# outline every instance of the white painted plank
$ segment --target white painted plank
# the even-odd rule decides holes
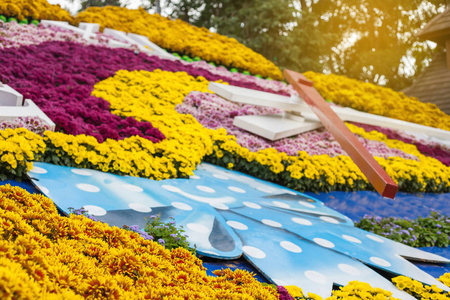
[[[14,119],[20,117],[25,117],[27,116],[31,117],[36,116],[40,118],[49,128],[49,130],[54,131],[55,129],[55,123],[41,110],[36,106],[32,100],[26,98],[24,106],[3,106],[0,111],[0,120],[9,120]]]
[[[71,25],[67,22],[61,21],[45,20],[41,20],[41,22],[39,23],[43,24],[44,27],[55,26],[64,29],[73,31],[82,35],[84,34],[84,30],[82,29]]]
[[[127,33],[127,36],[143,47],[147,47],[151,49],[157,54],[165,58],[173,60],[179,59],[180,58],[174,56],[158,46],[152,42],[145,36],[132,33]]]
[[[78,26],[79,26],[80,29],[84,30],[83,37],[84,39],[89,40],[91,36],[95,36],[96,33],[99,32],[100,28],[100,25],[96,23],[90,23],[80,22]]]
[[[23,96],[15,90],[13,89],[9,86],[5,84],[0,83],[0,106],[2,106],[2,110],[3,110],[3,106],[21,106],[23,102]]]
[[[233,125],[260,136],[273,141],[319,128],[324,126],[320,122],[300,121],[302,118],[282,113],[281,114],[261,115],[255,115],[239,116],[234,118]]]

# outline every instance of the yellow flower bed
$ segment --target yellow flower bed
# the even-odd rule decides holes
[[[375,288],[366,283],[358,281],[350,281],[347,285],[332,291],[332,296],[326,298],[325,300],[356,299],[379,300],[401,300],[392,296],[392,292],[379,288]],[[392,281],[399,289],[404,291],[418,299],[437,299],[441,300],[450,299],[450,294],[435,286],[427,286],[413,279],[403,276],[399,276],[392,279]],[[294,299],[304,299],[323,300],[323,298],[310,292],[306,297],[301,288],[294,286],[285,286],[286,289]],[[450,278],[450,273],[446,273],[439,278],[438,280],[449,286],[449,282],[444,282]]]
[[[47,19],[52,20],[72,22],[73,19],[69,12],[61,8],[60,5],[53,5],[49,4],[46,0],[2,0],[0,3],[0,15],[3,15],[7,17],[13,17],[20,21],[25,19],[30,20],[36,20]]]
[[[68,218],[59,216],[56,208],[51,200],[42,195],[32,195],[20,188],[7,185],[0,187],[0,299],[175,299],[278,299],[278,293],[270,287],[264,287],[245,271],[225,271],[218,277],[208,277],[201,261],[182,247],[170,251],[153,241],[145,240],[136,233],[91,220],[83,216],[72,215]]]
[[[150,41],[164,48],[193,57],[197,56],[207,61],[227,66],[249,71],[254,74],[259,74],[265,77],[269,77],[279,80],[283,79],[281,72],[274,64],[259,54],[235,40],[219,34],[211,32],[208,29],[196,27],[178,19],[172,20],[163,17],[157,14],[150,14],[143,9],[132,10],[125,8],[107,6],[105,7],[91,7],[84,11],[79,13],[74,20],[74,25],[82,22],[99,23],[102,30],[106,27],[142,35],[149,37]]]
[[[72,215],[68,218],[60,216],[52,201],[43,195],[31,194],[21,188],[5,185],[0,187],[0,299],[7,299],[104,299],[246,299],[279,299],[276,290],[268,286],[263,286],[253,278],[252,274],[242,270],[219,270],[214,272],[218,277],[208,277],[201,261],[182,247],[169,251],[159,244],[144,239],[137,233],[110,226],[104,223],[93,221],[81,215]],[[368,299],[394,299],[389,292],[358,281],[354,281],[334,292],[327,300],[348,299],[352,295],[360,298],[366,295]],[[392,280],[401,289],[415,296],[420,295],[420,299],[449,299],[449,294],[434,286],[429,287],[407,277],[401,276]],[[286,286],[287,291],[294,297],[304,297],[302,289],[294,286]],[[445,274],[438,279],[447,285],[450,274]],[[310,299],[322,300],[320,296],[308,292]]]
[[[26,172],[32,169],[32,161],[39,158],[44,153],[45,147],[42,137],[23,128],[19,128],[17,129],[6,129],[0,131],[0,180],[4,180],[7,178],[6,174],[11,174],[12,177],[21,178],[26,174]]]
[[[408,293],[412,295],[418,299],[437,299],[439,300],[450,299],[450,294],[447,292],[443,292],[443,290],[434,285],[430,286],[424,285],[420,282],[404,276],[399,276],[392,279],[393,283],[401,290],[403,290]],[[445,282],[443,282],[443,278],[450,276],[450,273],[446,273],[438,279],[445,284]]]
[[[221,136],[226,134],[225,130],[211,130],[205,128],[190,115],[179,114],[175,109],[176,105],[181,103],[186,95],[193,90],[206,92],[209,82],[203,77],[193,77],[184,72],[178,72],[174,73],[160,70],[156,70],[152,72],[144,71],[118,71],[115,76],[105,80],[95,85],[92,95],[102,98],[111,103],[110,108],[113,113],[122,117],[132,116],[137,120],[150,122],[163,133],[166,139],[152,145],[155,157],[169,160],[170,170],[175,171],[169,173],[171,178],[191,175],[204,156],[211,153],[214,136]],[[149,177],[156,179],[169,178],[163,173],[163,177],[157,176]]]
[[[438,128],[446,130],[450,130],[450,116],[441,111],[437,106],[433,104],[420,102],[416,97],[409,97],[400,92],[396,92],[391,89],[349,78],[332,74],[328,75],[311,72],[307,72],[303,75],[314,82],[314,86],[324,98],[342,106],[353,108],[357,110],[401,120]]]

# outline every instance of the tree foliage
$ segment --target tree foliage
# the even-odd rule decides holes
[[[424,69],[434,52],[426,42],[420,41],[414,34],[448,4],[449,0],[266,0],[166,0],[165,4],[172,17],[182,19],[195,25],[212,29],[220,33],[234,38],[275,62],[278,66],[299,71],[325,71],[379,84],[384,84],[398,90],[410,85],[413,79]]]
[[[99,7],[106,6],[121,6],[121,1],[119,0],[81,0],[81,7],[79,11],[83,11],[89,7],[93,7],[95,6]]]

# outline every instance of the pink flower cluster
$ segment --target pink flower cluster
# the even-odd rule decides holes
[[[0,130],[3,130],[7,128],[15,129],[18,128],[24,128],[42,136],[45,131],[49,129],[49,128],[40,118],[36,116],[30,117],[26,116],[28,117],[20,117],[8,120],[4,120],[0,122]]]
[[[5,23],[0,20],[0,49],[10,47],[19,48],[20,46],[33,45],[39,44],[48,41],[70,41],[83,44],[87,44],[87,41],[78,34],[68,31],[61,30],[56,27],[49,28],[45,28],[40,24],[37,28],[34,24],[27,25],[23,25],[13,22]]]
[[[241,129],[233,125],[233,120],[235,116],[250,115],[259,115],[279,113],[278,109],[249,105],[245,105],[231,102],[211,93],[191,92],[185,99],[183,103],[175,108],[179,113],[190,114],[194,116],[203,126],[214,129],[222,127],[226,129],[229,134],[234,135],[240,145],[247,148],[251,151],[255,152],[261,149],[270,148],[274,148],[289,155],[296,156],[299,151],[305,151],[310,155],[321,155],[325,154],[333,157],[341,154],[346,155],[345,151],[341,147],[329,132],[322,128],[322,129],[306,132],[295,136],[274,141],[268,140]],[[396,156],[404,158],[418,160],[415,156],[405,153],[401,150],[388,148],[384,142],[374,141],[358,137],[361,142],[369,151],[372,155],[385,158],[392,156]]]

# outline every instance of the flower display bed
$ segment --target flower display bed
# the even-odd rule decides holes
[[[330,136],[321,130],[272,143],[235,128],[230,123],[233,117],[238,115],[270,113],[274,110],[231,104],[207,91],[208,81],[226,82],[233,85],[287,95],[292,94],[292,88],[282,83],[234,73],[200,62],[171,61],[123,49],[110,49],[104,44],[89,47],[77,34],[27,25],[21,27],[13,22],[6,24],[0,20],[0,81],[8,84],[33,101],[57,124],[59,133],[43,132],[41,126],[0,130],[0,179],[24,177],[32,161],[41,160],[62,165],[89,168],[120,174],[158,179],[188,177],[201,161],[207,161],[303,191],[358,190],[370,189],[366,179]],[[53,204],[46,197],[30,195],[20,189],[2,186],[0,192],[2,231],[0,258],[0,278],[6,288],[0,290],[1,297],[15,293],[16,297],[35,298],[55,294],[70,298],[137,298],[144,295],[153,299],[163,296],[173,299],[194,297],[233,299],[290,299],[294,296],[307,299],[297,287],[263,287],[245,271],[220,271],[217,278],[207,277],[201,262],[184,250],[166,250],[152,242],[143,240],[136,234],[91,221],[81,216],[59,217]],[[404,191],[450,192],[449,149],[443,146],[415,139],[401,132],[375,127],[347,124]],[[308,74],[324,97],[341,104],[384,115],[376,101],[380,95],[404,106],[415,107],[417,103],[393,92],[343,80],[343,85],[335,87],[340,78],[324,79],[319,74]],[[17,5],[8,0],[0,5],[0,13],[23,19],[44,18],[73,21],[64,12],[44,1],[20,1]],[[332,299],[344,299],[351,294],[371,293],[373,299],[394,299],[388,292],[374,289],[363,283],[354,282],[335,293]],[[425,287],[406,278],[399,277],[392,281],[401,289],[418,298],[425,298],[434,293],[436,297],[449,297],[436,288]],[[414,121],[431,126],[447,126],[447,117],[430,106],[413,111]],[[222,52],[201,45],[203,58],[234,66],[224,55],[208,58],[211,53]],[[137,14],[149,23],[153,19],[140,10],[133,12],[124,9],[120,12],[129,18]],[[345,94],[346,89],[359,90],[372,100],[360,102],[353,94]],[[133,27],[133,18],[127,20],[131,32],[142,34],[142,28]],[[181,52],[186,50],[177,44],[166,44],[166,48]],[[178,27],[201,34],[182,22],[173,21]],[[277,77],[269,65],[263,64],[268,76]],[[251,61],[236,67],[250,70],[254,65]],[[94,13],[109,14],[107,9],[101,12],[93,10],[84,17],[90,19]],[[240,46],[229,40],[234,57]],[[443,275],[440,280],[449,286],[449,275]],[[389,117],[400,117],[394,109]],[[111,27],[120,23],[115,19]]]

